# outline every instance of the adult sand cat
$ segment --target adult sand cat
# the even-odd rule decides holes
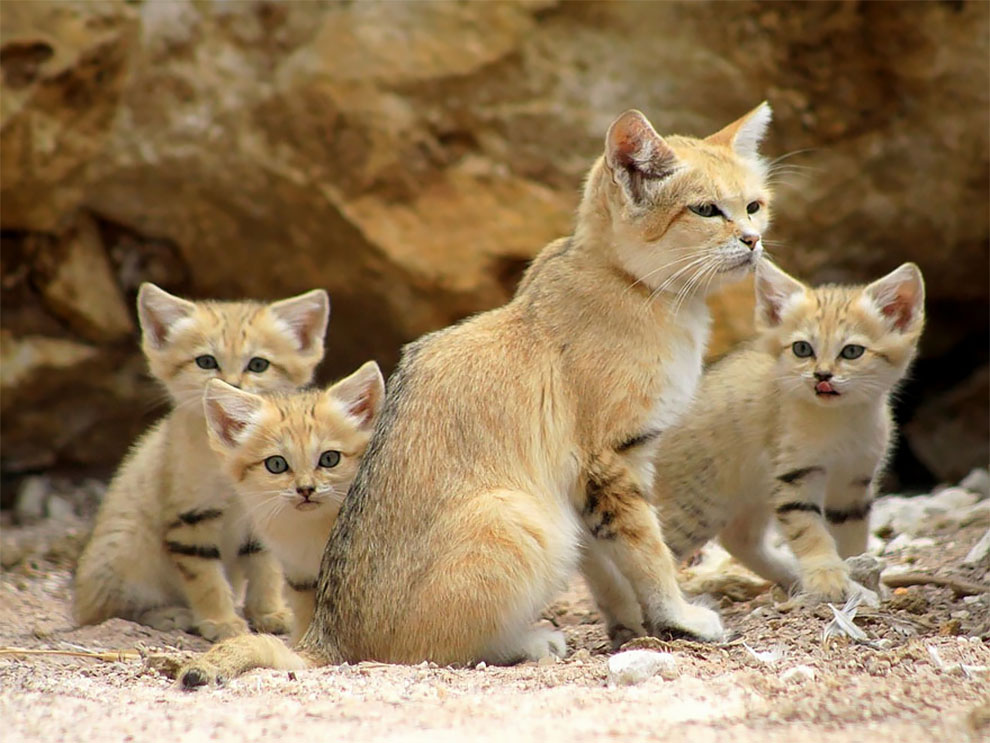
[[[163,629],[176,627],[193,630],[212,640],[247,632],[247,624],[235,611],[233,586],[248,578],[244,614],[261,631],[288,631],[291,616],[281,596],[282,578],[277,562],[250,533],[250,523],[209,446],[201,396],[208,381],[215,378],[258,392],[293,389],[309,381],[322,356],[329,311],[329,296],[321,289],[267,305],[255,302],[192,302],[173,296],[150,284],[143,284],[138,295],[138,312],[142,330],[142,345],[152,374],[165,386],[175,405],[172,412],[138,441],[112,481],[76,573],[74,611],[80,624],[96,623],[117,615]]]
[[[757,270],[757,340],[723,359],[705,374],[694,402],[680,423],[661,436],[653,500],[661,515],[665,540],[676,556],[685,556],[718,533],[722,544],[743,563],[768,579],[836,602],[858,589],[851,581],[842,558],[866,551],[867,520],[876,482],[890,449],[892,428],[889,398],[914,357],[924,321],[924,290],[921,272],[910,262],[869,285],[808,287],[765,261]],[[640,611],[628,586],[619,586],[614,611],[635,626]],[[791,549],[772,547],[766,533],[776,520]]]
[[[215,379],[208,384],[204,399],[210,442],[249,515],[256,534],[281,564],[294,617],[294,640],[300,636],[311,621],[320,560],[332,526],[369,441],[384,393],[384,382],[377,364],[369,361],[354,373],[325,390],[311,390],[263,396],[247,392]]]
[[[652,457],[658,433],[675,422],[695,390],[708,331],[705,289],[724,280],[741,278],[758,261],[770,197],[756,149],[771,116],[765,104],[706,140],[659,136],[640,112],[626,111],[608,129],[604,154],[589,172],[574,234],[543,249],[509,304],[409,344],[388,386],[383,410],[370,446],[332,532],[321,566],[315,617],[295,654],[270,639],[236,638],[232,644],[256,647],[255,666],[372,660],[413,663],[428,659],[438,663],[509,662],[565,652],[563,636],[531,625],[541,609],[567,581],[585,553],[588,579],[605,591],[616,573],[632,585],[651,632],[669,630],[709,640],[723,636],[717,614],[684,601],[656,517],[644,497],[653,479]],[[205,674],[183,676],[183,683],[203,683]],[[220,665],[223,674],[244,669]]]

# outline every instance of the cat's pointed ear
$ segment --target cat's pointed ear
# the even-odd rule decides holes
[[[673,151],[642,113],[631,108],[619,116],[610,126],[606,135],[605,150],[605,161],[612,174],[613,180],[621,186],[631,201],[639,204],[645,197],[644,182],[650,179],[662,179],[673,173],[679,164]]]
[[[772,109],[765,100],[759,106],[714,134],[707,137],[706,141],[715,144],[720,144],[731,148],[738,154],[744,157],[757,157],[759,146],[765,135],[772,117]]]
[[[211,379],[205,389],[203,402],[210,439],[224,448],[234,448],[242,441],[244,435],[255,421],[263,403],[263,397],[243,391],[218,379]]]
[[[152,283],[146,282],[141,284],[137,298],[137,309],[143,336],[148,346],[159,350],[164,344],[170,328],[181,319],[191,316],[195,310],[194,303],[170,294]]]
[[[277,318],[288,326],[298,344],[299,351],[309,351],[323,344],[329,319],[330,309],[330,301],[327,292],[322,289],[316,289],[297,296],[275,302],[269,305],[269,311]]]
[[[901,332],[906,332],[914,328],[923,317],[925,292],[921,271],[915,263],[905,263],[895,270],[864,288],[864,293],[885,318],[889,321],[893,328]]]
[[[385,383],[379,367],[375,361],[368,361],[354,373],[331,386],[326,392],[326,396],[342,403],[347,414],[356,420],[361,428],[367,429],[373,426],[380,411],[385,392]]]
[[[792,277],[767,259],[759,261],[755,273],[756,315],[755,319],[757,328],[762,329],[771,328],[779,325],[784,312],[789,303],[806,292],[806,285]]]

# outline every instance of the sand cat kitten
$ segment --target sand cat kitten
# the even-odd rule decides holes
[[[574,235],[545,247],[510,303],[409,344],[389,385],[374,436],[332,532],[322,561],[314,619],[294,654],[272,639],[235,638],[232,643],[254,648],[256,664],[298,668],[298,664],[374,659],[408,664],[428,659],[439,663],[508,662],[566,652],[562,634],[532,626],[540,610],[564,586],[585,552],[593,563],[593,583],[619,573],[633,586],[651,631],[670,629],[709,640],[723,636],[716,613],[684,601],[676,581],[674,561],[663,541],[657,518],[643,496],[652,484],[652,455],[658,432],[673,424],[692,396],[709,330],[704,290],[712,284],[744,276],[759,259],[769,196],[756,146],[769,120],[769,108],[764,105],[707,140],[659,136],[640,112],[626,111],[608,129],[604,153],[589,173]]]
[[[256,533],[281,564],[294,617],[294,639],[298,639],[311,620],[320,559],[334,521],[370,439],[384,393],[384,382],[377,363],[368,362],[353,374],[326,389],[262,396],[240,390],[217,379],[209,381],[204,400],[210,443],[249,514]]]
[[[665,539],[675,554],[683,557],[717,534],[731,554],[765,578],[838,602],[855,589],[842,558],[865,552],[868,534],[867,521],[876,481],[891,447],[890,396],[914,357],[924,321],[924,288],[920,270],[911,262],[867,286],[824,286],[811,289],[765,261],[757,270],[757,326],[761,332],[755,342],[721,360],[704,376],[695,401],[678,426],[663,434],[657,458],[654,501],[661,515]],[[776,520],[791,550],[771,547],[766,532]],[[636,608],[626,588],[626,621]]]
[[[175,405],[172,412],[138,441],[112,481],[76,573],[74,610],[78,622],[89,625],[117,615],[163,629],[178,627],[195,630],[211,641],[247,631],[246,622],[236,614],[233,586],[248,578],[244,613],[259,630],[288,631],[291,616],[281,596],[282,578],[277,562],[250,533],[250,523],[209,446],[202,402],[203,390],[214,377],[255,392],[289,390],[308,382],[321,359],[330,303],[325,291],[317,290],[268,305],[254,302],[193,302],[175,297],[151,284],[143,284],[138,295],[138,311],[142,332],[142,345],[152,374],[165,386]]]

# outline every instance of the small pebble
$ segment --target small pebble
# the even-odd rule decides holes
[[[974,468],[959,484],[960,487],[975,493],[984,498],[990,498],[990,474],[987,469],[981,468]]]
[[[815,676],[815,671],[812,667],[805,665],[798,665],[783,672],[780,676],[781,681],[788,683],[801,683],[814,680]]]
[[[476,670],[483,670],[488,667],[487,666],[486,662],[484,661],[480,661],[475,667]]]
[[[618,685],[632,685],[640,683],[658,674],[668,680],[677,677],[676,660],[670,653],[666,653],[647,650],[630,650],[613,655],[608,662],[609,684],[613,686]]]

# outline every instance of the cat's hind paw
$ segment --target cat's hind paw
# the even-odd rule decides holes
[[[194,630],[204,638],[212,642],[218,642],[225,639],[248,633],[249,629],[247,622],[240,617],[235,616],[224,620],[200,620],[195,626]]]
[[[246,612],[249,623],[256,632],[271,634],[290,634],[294,625],[293,613],[287,608],[283,607],[267,612]]]

